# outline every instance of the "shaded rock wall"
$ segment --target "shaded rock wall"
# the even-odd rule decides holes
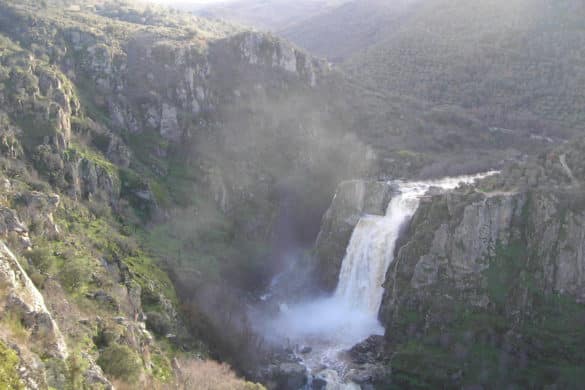
[[[324,216],[314,250],[316,273],[321,287],[328,291],[333,291],[336,287],[343,258],[352,233],[360,218],[363,214],[384,215],[389,202],[392,196],[392,185],[386,182],[377,182],[356,180],[340,183],[330,206]]]

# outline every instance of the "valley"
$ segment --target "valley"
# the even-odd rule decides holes
[[[479,388],[579,388],[584,379],[585,307],[583,108],[583,6],[577,1],[526,0],[466,2],[457,0],[379,1],[237,1],[193,8],[119,0],[0,0],[0,387],[19,389],[228,389],[257,390]]]

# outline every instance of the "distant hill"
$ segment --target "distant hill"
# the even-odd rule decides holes
[[[479,2],[463,0],[428,0],[415,9],[406,22],[402,23],[398,31],[388,35],[387,39],[354,55],[344,66],[353,77],[372,87],[402,95],[409,95],[434,104],[447,104],[461,106],[494,127],[525,129],[547,135],[566,135],[572,132],[567,129],[583,129],[585,122],[585,76],[583,71],[585,67],[585,4],[580,0],[488,0]]]
[[[373,45],[385,39],[396,30],[407,19],[416,0],[399,0],[395,1],[379,0],[354,0],[327,10],[279,31],[278,34],[308,50],[314,54],[328,59],[334,62],[339,62],[365,48]]]
[[[289,40],[316,55],[334,62],[340,62],[354,54],[385,39],[400,26],[407,17],[413,5],[424,0],[301,0],[297,1],[281,0],[227,0],[218,4],[206,5],[190,5],[186,2],[175,4],[180,8],[189,10],[200,16],[225,20],[270,31]]]
[[[348,1],[347,0],[234,0],[204,7],[191,8],[197,15],[206,17],[223,19],[264,30],[274,31],[278,31],[342,4]],[[186,4],[181,7],[187,9]]]

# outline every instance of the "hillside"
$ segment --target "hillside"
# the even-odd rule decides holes
[[[319,87],[329,68],[270,36],[246,32],[224,24],[151,7],[142,7],[127,3],[56,1],[1,1],[0,6],[0,113],[2,189],[0,235],[7,246],[0,246],[0,350],[3,356],[2,383],[14,383],[14,388],[111,388],[112,382],[121,387],[197,388],[199,381],[230,384],[231,388],[261,388],[237,379],[228,368],[197,359],[214,357],[233,362],[241,372],[255,364],[249,353],[255,342],[241,320],[241,292],[261,288],[270,272],[271,227],[278,218],[279,191],[300,177],[323,177],[319,184],[364,169],[364,164],[350,164],[349,154],[332,160],[345,143],[362,156],[359,144],[353,145],[353,138],[328,136],[327,117],[312,109],[323,90]],[[318,142],[338,138],[329,148]]]
[[[283,28],[279,27],[276,33],[286,38],[316,55],[327,59],[333,62],[341,62],[363,49],[374,45],[385,39],[407,21],[411,9],[416,6],[415,1],[411,0],[392,1],[374,0],[360,0],[347,2]]]
[[[327,10],[335,7],[347,1],[348,0],[299,0],[295,1],[281,0],[264,0],[260,1],[256,0],[251,1],[247,0],[232,0],[223,3],[201,6],[193,10],[196,14],[205,17],[217,19],[221,19],[267,31],[277,31],[294,24],[302,21]],[[187,3],[181,3],[179,7],[186,10],[190,8]]]
[[[353,76],[371,86],[403,95],[408,95],[435,104],[453,104],[461,107],[485,121],[489,126],[511,129],[526,129],[539,134],[553,137],[569,135],[574,130],[583,128],[583,64],[582,49],[585,37],[583,18],[585,11],[581,1],[514,0],[510,1],[491,0],[481,2],[430,0],[417,6],[415,14],[386,40],[355,55],[344,66]]]

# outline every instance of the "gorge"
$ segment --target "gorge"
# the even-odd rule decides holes
[[[584,128],[585,10],[582,0],[421,0],[390,3],[380,0],[239,1],[224,4],[222,16],[243,12],[248,20],[267,18],[281,5],[295,13],[271,19],[272,33],[151,4],[123,0],[0,0],[0,389],[296,390],[301,389],[580,389],[585,381],[585,148]],[[286,35],[307,50],[279,36],[286,26]]]
[[[273,342],[292,345],[303,352],[298,356],[307,369],[308,390],[312,388],[311,384],[316,377],[327,389],[356,388],[356,384],[346,377],[349,362],[344,362],[343,354],[352,347],[372,335],[384,335],[384,329],[378,318],[384,292],[383,286],[387,272],[394,258],[395,246],[400,233],[418,208],[419,200],[431,189],[439,192],[452,190],[463,184],[472,184],[476,181],[494,174],[490,173],[416,182],[406,182],[398,181],[384,184],[391,186],[393,194],[383,216],[361,215],[352,233],[339,273],[337,286],[334,293],[328,297],[309,298],[297,303],[278,302],[280,312],[275,319],[270,319],[258,327]],[[276,290],[278,283],[271,285],[271,294],[282,297]],[[278,278],[287,277],[279,274]]]

